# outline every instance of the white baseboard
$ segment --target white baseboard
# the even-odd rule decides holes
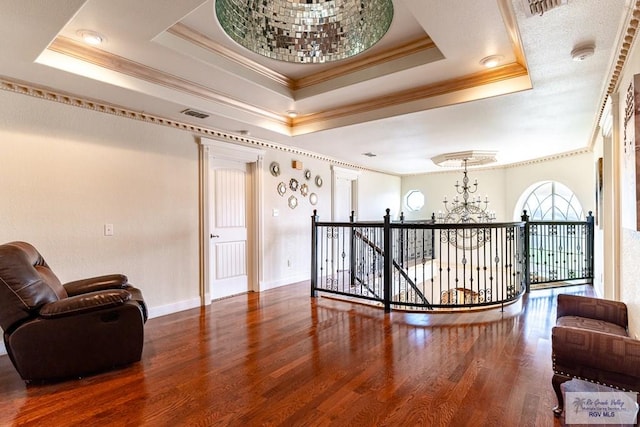
[[[148,307],[148,318],[154,318],[159,317],[170,314],[198,307],[200,307],[200,297],[194,298],[160,306],[154,307]]]
[[[193,298],[193,299],[181,301],[179,302],[156,307],[148,307],[148,314],[149,318],[161,317],[162,316],[193,308],[200,307],[200,298]],[[7,353],[3,340],[0,340],[0,355],[6,355]],[[0,334],[2,331],[0,328]]]
[[[307,273],[298,274],[294,276],[290,276],[276,281],[260,282],[260,291],[263,291],[291,284],[298,283],[304,281],[308,281],[310,276],[309,272],[305,272]]]

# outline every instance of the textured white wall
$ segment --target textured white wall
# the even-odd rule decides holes
[[[514,221],[514,210],[522,193],[533,184],[542,181],[554,180],[564,184],[574,191],[586,213],[594,208],[595,165],[592,154],[586,153],[554,160],[549,160],[522,166],[502,168],[478,169],[470,168],[468,174],[471,183],[478,179],[478,190],[476,194],[482,197],[488,196],[490,200],[490,209],[496,212],[498,221]],[[450,201],[455,195],[455,180],[462,182],[462,171],[457,171],[446,172],[402,177],[402,207],[408,219],[427,219],[434,213],[444,210],[442,201],[445,195]],[[425,205],[420,212],[409,212],[404,203],[404,196],[412,189],[421,190],[425,195]]]
[[[400,216],[401,182],[400,177],[373,172],[363,171],[358,179],[358,198],[357,202],[358,214],[358,220],[363,221],[382,221],[386,213],[386,208],[390,209],[391,218],[396,219]]]
[[[63,282],[85,277],[115,272],[127,274],[131,282],[141,289],[151,309],[198,300],[198,150],[193,137],[185,132],[4,91],[0,91],[0,191],[2,202],[0,206],[0,241],[25,240],[35,245]],[[105,223],[114,224],[114,235],[106,238],[102,232]]]
[[[260,286],[261,290],[309,279],[310,267],[311,233],[311,217],[315,208],[322,221],[329,221],[331,216],[331,172],[330,165],[323,161],[280,151],[270,150],[265,153],[264,164],[263,198],[264,210],[263,214],[264,226],[264,254],[262,262],[263,274]],[[289,187],[289,183],[292,178],[297,180],[300,186],[306,183],[309,194],[305,197],[301,195],[300,190],[293,192]],[[275,161],[280,165],[281,174],[275,178],[269,171],[269,165]],[[298,204],[294,210],[288,206],[288,198],[293,195],[297,196]],[[318,196],[318,203],[314,207],[309,201],[309,196],[312,192]],[[277,187],[280,182],[284,183],[287,189],[282,197],[277,191]],[[292,164],[293,159],[302,162],[303,170],[293,169]],[[315,178],[318,174],[323,179],[322,187],[315,185]],[[305,180],[304,173],[306,169],[310,170],[312,175],[310,180]],[[275,217],[274,210],[278,211]]]
[[[620,299],[628,305],[629,311],[630,333],[640,339],[640,261],[640,233],[634,230],[623,228],[621,234],[621,270]],[[618,124],[620,138],[624,134],[623,121],[625,114],[624,109],[626,104],[625,99],[628,87],[632,83],[634,75],[640,73],[640,47],[636,41],[630,51],[623,74],[620,79],[619,90],[619,107],[618,116],[621,120]],[[622,189],[622,199],[629,196],[624,190],[625,183],[622,176],[620,182]],[[622,200],[622,207],[627,203],[632,206],[633,200]],[[636,130],[636,147],[639,136]],[[620,152],[620,161],[623,166],[622,154]],[[619,147],[623,148],[622,140]],[[636,92],[640,88],[634,87]],[[637,105],[635,114],[638,114]]]
[[[268,150],[264,159],[264,190],[263,199],[264,241],[263,274],[260,288],[265,289],[309,279],[311,251],[311,217],[315,208],[320,221],[330,221],[332,211],[331,188],[332,170],[329,162],[280,151]],[[400,196],[400,177],[372,172],[362,171],[358,176],[358,192],[357,199],[359,220],[382,220],[385,209],[389,207],[397,212]],[[288,187],[291,178],[297,179],[300,184],[307,183],[310,193],[317,193],[318,201],[315,207],[309,203],[309,195],[302,197],[299,190],[294,193]],[[277,177],[272,176],[268,170],[270,165],[274,161],[279,163],[281,174]],[[298,205],[294,210],[288,207],[288,198],[294,194],[298,200]],[[288,189],[284,196],[280,196],[277,191],[277,184],[284,182]],[[302,161],[303,166],[302,170],[292,169],[292,160]],[[307,169],[311,170],[312,180],[306,180],[303,173]],[[320,188],[315,183],[315,178],[318,174],[324,182]],[[278,216],[273,216],[276,209]]]

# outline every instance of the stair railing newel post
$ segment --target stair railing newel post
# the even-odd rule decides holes
[[[384,217],[383,240],[383,257],[384,265],[383,269],[384,303],[384,311],[388,313],[391,311],[391,298],[392,276],[392,271],[391,269],[392,265],[391,242],[391,231],[390,210],[388,207]]]
[[[399,258],[399,262],[402,267],[406,266],[405,265],[404,261],[405,247],[405,229],[401,228],[399,230],[399,242],[397,250],[398,250]],[[400,224],[404,224],[405,217],[403,212],[401,212],[400,217]]]
[[[589,211],[587,218],[587,261],[589,270],[589,274],[587,275],[591,277],[591,282],[593,285],[594,267],[594,227],[595,219],[592,211]]]
[[[317,224],[319,218],[317,214],[317,210],[314,209],[313,214],[311,217],[311,258],[311,297],[318,297],[317,286]]]
[[[529,256],[530,234],[530,230],[529,217],[526,210],[523,210],[523,213],[521,217],[522,221],[525,222],[524,229],[524,246],[523,250],[524,266],[524,278],[525,282],[526,294],[530,292],[531,279],[530,274],[530,261]]]
[[[351,210],[350,221],[351,225],[350,230],[350,247],[349,251],[350,265],[350,286],[355,288],[356,282],[356,257],[355,253],[356,243],[356,236],[354,224],[356,218],[355,215],[355,211]]]

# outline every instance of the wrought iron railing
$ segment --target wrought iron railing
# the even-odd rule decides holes
[[[593,282],[593,246],[594,218],[590,211],[586,221],[529,221],[525,210],[522,220],[526,222],[528,243],[528,276],[530,285],[534,288],[551,283],[576,281]]]
[[[315,297],[319,291],[365,300],[382,305],[388,311],[393,308],[421,310],[466,308],[499,305],[515,301],[534,284],[545,278],[555,281],[592,278],[593,266],[593,221],[564,223],[529,222],[525,212],[522,222],[471,224],[438,224],[433,221],[391,221],[388,209],[383,222],[357,222],[352,216],[349,222],[320,222],[315,211],[312,220],[311,294]]]
[[[437,224],[432,221],[408,222],[402,221],[392,222],[388,211],[383,222],[320,222],[315,214],[312,218],[312,296],[320,291],[368,300],[381,304],[388,310],[395,308],[429,310],[434,309],[484,306],[507,303],[516,299],[525,291],[524,223],[458,224]]]

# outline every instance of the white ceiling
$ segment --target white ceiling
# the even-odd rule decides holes
[[[471,150],[496,150],[499,164],[510,164],[589,148],[628,11],[629,0],[573,0],[540,16],[526,16],[524,0],[394,0],[394,22],[381,42],[354,59],[319,65],[285,63],[258,56],[235,44],[223,32],[215,19],[214,0],[55,0],[0,0],[0,76],[165,118],[230,133],[248,131],[251,138],[294,147],[360,167],[403,175],[439,170],[430,159],[442,153]],[[77,30],[93,29],[107,38],[97,49],[81,43]],[[570,52],[577,46],[594,43],[596,54],[582,62],[573,61]],[[481,58],[497,54],[505,58],[499,68],[487,70],[480,63]],[[204,120],[179,113],[188,107],[211,114]],[[290,120],[287,110],[297,110],[300,116]],[[365,152],[376,153],[376,157],[364,157]]]

